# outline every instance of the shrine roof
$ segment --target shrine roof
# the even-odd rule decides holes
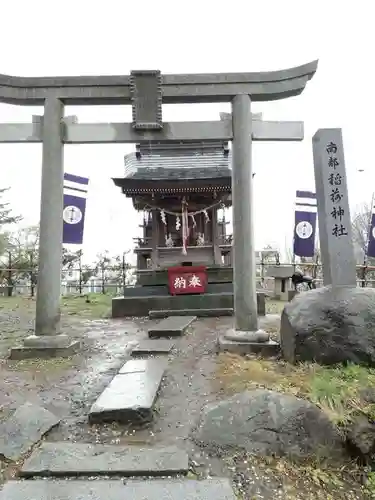
[[[212,178],[206,179],[208,178],[185,179],[181,178],[175,179],[161,179],[155,180],[151,178],[144,179],[134,178],[113,178],[115,185],[122,188],[122,192],[129,196],[133,196],[137,194],[145,194],[154,192],[165,193],[177,193],[194,192],[199,193],[212,191],[231,192],[231,176],[223,177]]]
[[[208,182],[212,179],[226,178],[231,177],[230,158],[230,153],[227,142],[222,141],[212,143],[205,143],[201,142],[195,143],[171,144],[161,142],[148,145],[137,145],[137,152],[125,155],[125,177],[124,175],[122,186],[126,186],[128,180],[145,180],[162,181],[207,179]]]

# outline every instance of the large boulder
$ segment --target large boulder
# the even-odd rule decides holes
[[[319,363],[328,365],[343,362],[350,362],[375,366],[375,290],[366,288],[355,288],[343,287],[335,289],[331,287],[322,288],[299,294],[290,303],[285,306],[281,317],[280,334],[281,347],[284,359],[292,363],[299,361],[315,361]]]
[[[313,456],[329,460],[340,461],[345,457],[343,439],[325,414],[315,405],[307,401],[294,396],[271,391],[258,389],[239,394],[218,403],[208,405],[203,409],[199,425],[192,431],[192,437],[198,444],[216,452],[232,448],[238,448],[258,456],[289,456],[296,460],[302,460]]]

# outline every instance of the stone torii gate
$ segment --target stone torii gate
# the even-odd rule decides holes
[[[234,295],[235,329],[238,333],[258,331],[255,260],[253,228],[252,164],[251,157],[252,140],[265,141],[299,141],[303,139],[303,122],[270,122],[252,118],[250,102],[277,100],[299,95],[316,72],[318,60],[298,67],[274,72],[163,75],[158,71],[132,71],[130,76],[38,77],[27,78],[0,75],[0,102],[18,105],[44,106],[44,116],[34,116],[31,124],[0,124],[0,143],[42,143],[42,174],[38,286],[36,308],[35,334],[24,340],[25,356],[30,356],[30,351],[40,356],[43,350],[60,354],[69,353],[77,346],[67,336],[60,333],[61,262],[63,218],[63,145],[70,144],[137,143],[155,141],[232,140],[232,185],[234,256]],[[178,122],[162,123],[162,104],[209,103],[232,102],[232,116],[222,116],[222,120],[205,122]],[[120,105],[131,104],[133,123],[108,123],[78,124],[76,117],[64,117],[64,105]]]

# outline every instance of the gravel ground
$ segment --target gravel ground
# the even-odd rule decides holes
[[[185,336],[176,340],[175,350],[169,355],[169,367],[159,395],[154,422],[143,428],[113,425],[89,426],[87,420],[89,408],[129,356],[128,341],[146,337],[147,326],[152,323],[148,319],[128,320],[89,320],[66,316],[63,322],[63,331],[83,340],[83,348],[79,354],[66,360],[47,360],[12,362],[3,360],[0,365],[0,418],[4,417],[26,400],[38,402],[62,417],[62,423],[45,438],[50,441],[62,441],[143,445],[178,445],[190,453],[192,474],[199,476],[231,476],[243,499],[302,499],[328,498],[325,492],[316,485],[297,481],[288,481],[285,474],[263,464],[239,455],[210,457],[192,444],[188,437],[203,405],[223,397],[220,383],[215,377],[216,360],[215,343],[218,334],[227,330],[232,324],[232,318],[207,318],[194,322]],[[5,356],[7,349],[32,328],[30,312],[17,311],[0,312],[1,331],[0,336],[0,356]],[[366,498],[337,492],[335,498]],[[10,467],[4,472],[4,478],[11,476],[14,470]],[[277,318],[273,316],[272,323],[277,326]]]

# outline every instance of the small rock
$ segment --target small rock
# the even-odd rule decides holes
[[[347,441],[352,451],[357,456],[359,456],[366,461],[370,460],[371,456],[375,453],[375,423],[371,423],[365,415],[358,415],[349,425],[347,431]]]
[[[371,387],[367,387],[361,390],[360,391],[360,397],[367,403],[371,404],[375,404],[375,388]]]

